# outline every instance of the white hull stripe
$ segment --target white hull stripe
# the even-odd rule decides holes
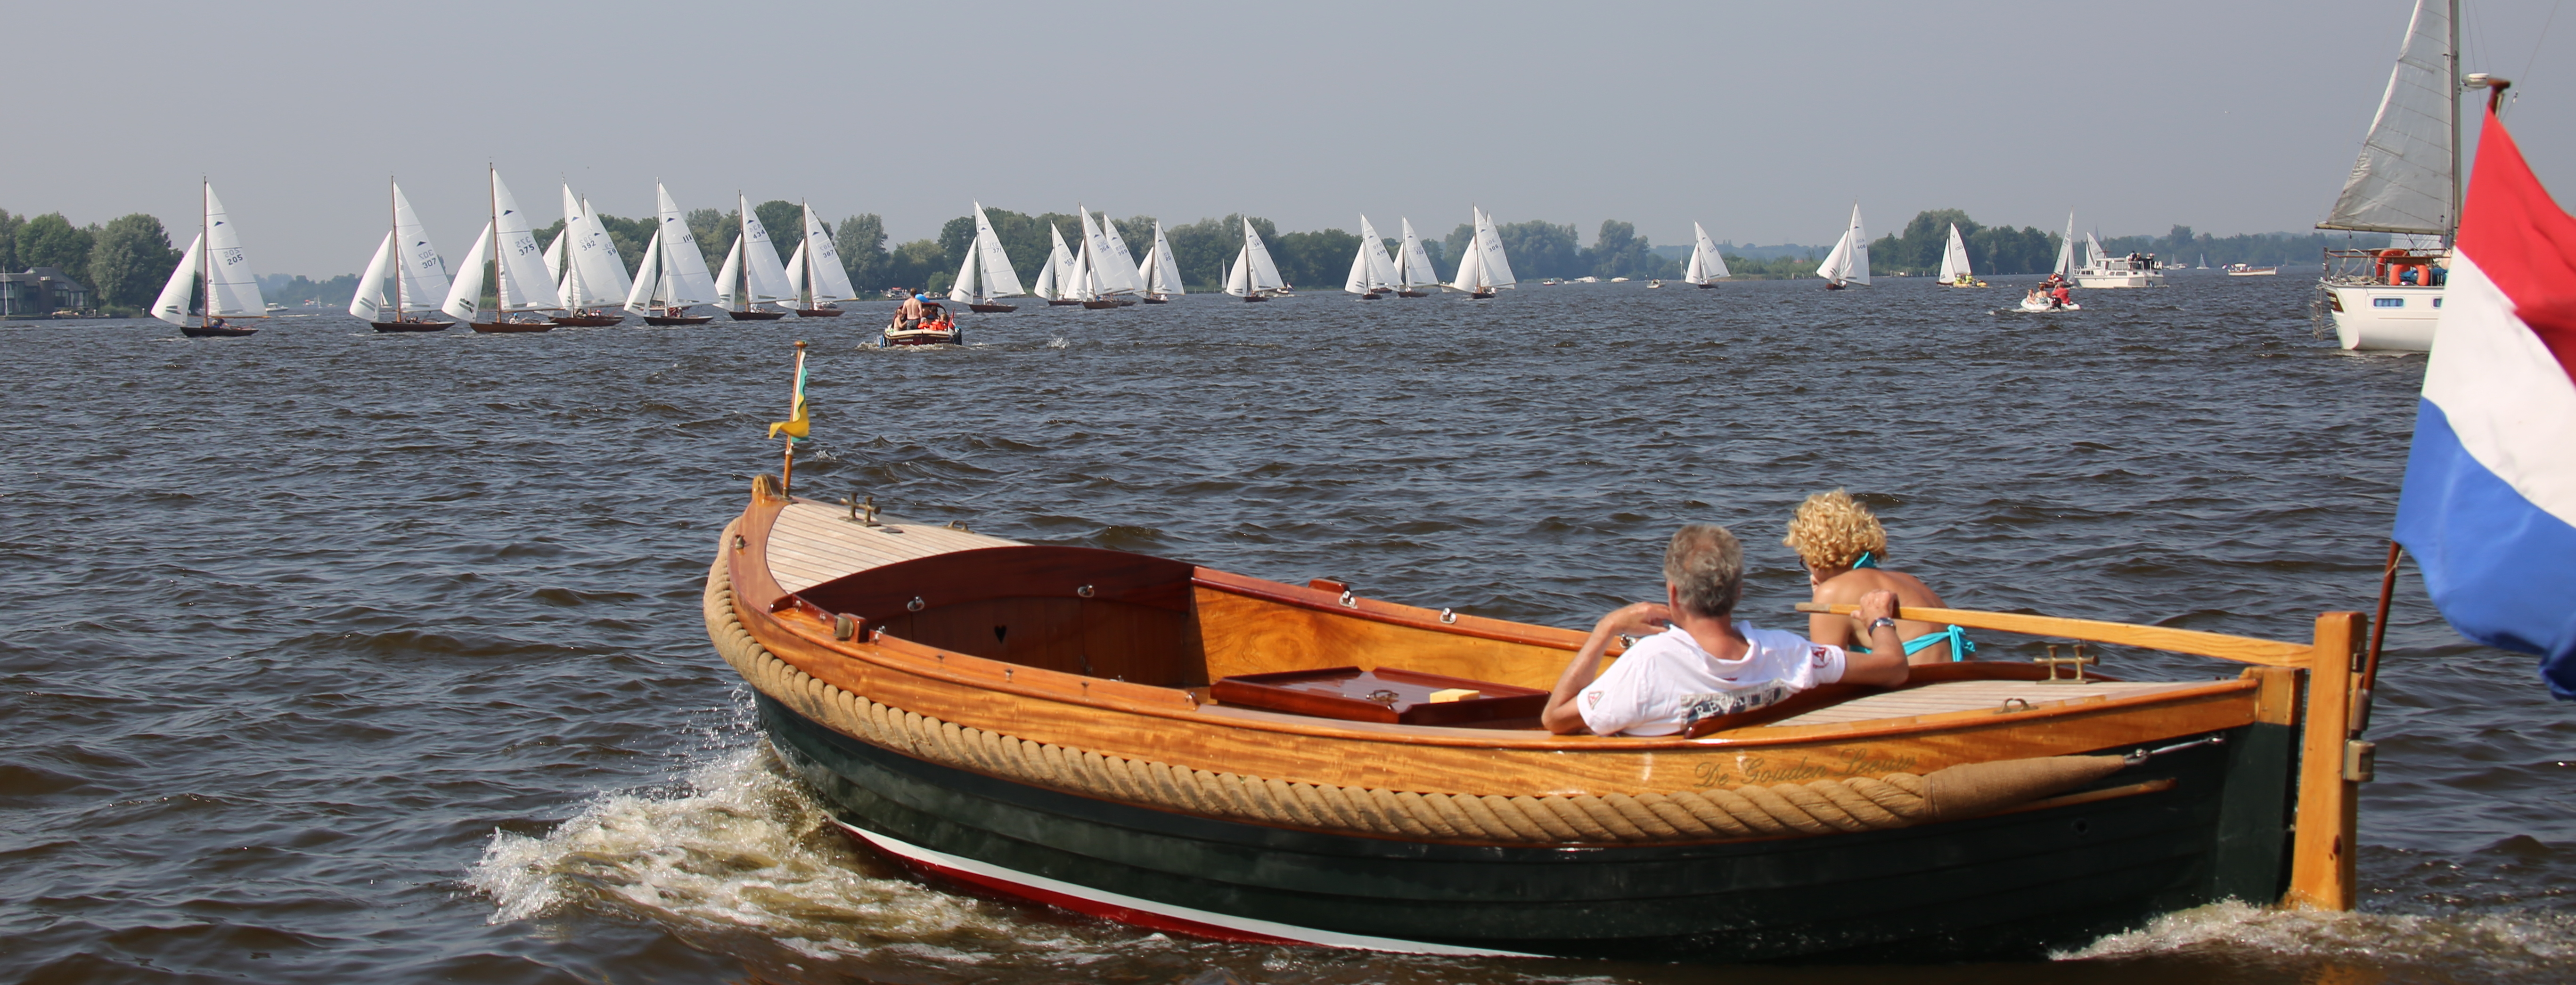
[[[1024,873],[919,846],[835,820],[836,824],[875,847],[909,862],[1048,903],[1162,929],[1191,930],[1186,924],[1224,932],[1209,936],[1263,939],[1360,950],[1463,956],[1533,957],[1537,955],[1333,932],[1194,909],[1104,891]],[[1138,920],[1119,912],[1163,918],[1159,920]]]

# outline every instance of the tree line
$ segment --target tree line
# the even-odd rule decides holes
[[[40,216],[14,215],[0,208],[0,271],[15,273],[37,267],[57,268],[73,280],[90,288],[94,305],[108,313],[135,314],[149,307],[181,257],[158,218],[139,213],[122,216],[103,225],[75,226],[59,212]]]

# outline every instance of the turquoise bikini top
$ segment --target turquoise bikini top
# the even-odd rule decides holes
[[[1975,643],[1968,639],[1963,628],[1955,624],[1903,642],[1904,654],[1910,656],[1933,645],[1945,642],[1950,643],[1950,659],[1954,662],[1963,661],[1977,650]],[[1864,552],[1852,564],[1853,569],[1872,568],[1880,567],[1872,552]],[[1854,645],[1845,649],[1862,653],[1870,652],[1866,646]]]

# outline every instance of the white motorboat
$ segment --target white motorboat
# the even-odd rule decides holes
[[[2080,304],[2070,301],[2063,304],[2055,304],[2043,295],[2038,297],[2027,295],[2017,305],[2019,311],[2031,313],[2042,313],[2084,310]]]
[[[2131,254],[2119,257],[2108,256],[2092,233],[2088,232],[2086,239],[2086,263],[2071,274],[2077,286],[2085,288],[2142,288],[2162,285],[2166,278],[2153,254]]]
[[[2279,271],[2278,266],[2264,267],[2257,267],[2240,263],[2227,265],[2224,272],[2229,276],[2243,277],[2248,276],[2270,276],[2277,275]]]
[[[2460,200],[2458,120],[2458,0],[2418,0],[2381,104],[2342,192],[2321,228],[2439,238],[2426,245],[2325,251],[2326,270],[2321,279],[2339,344],[2346,349],[2429,351],[2433,343],[2450,260],[2447,244],[2456,230]]]

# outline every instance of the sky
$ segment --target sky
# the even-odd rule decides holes
[[[1656,244],[1688,243],[1693,222],[1734,243],[1830,243],[1857,201],[1874,236],[1926,209],[1961,208],[1982,223],[2062,228],[2068,212],[2105,235],[2164,232],[2175,223],[2220,235],[2310,228],[2332,204],[2385,86],[2413,0],[2164,0],[2154,3],[1301,3],[568,3],[453,0],[438,5],[146,2],[18,4],[7,16],[15,123],[0,156],[0,208],[94,223],[139,210],[161,216],[181,246],[194,231],[200,175],[214,182],[261,273],[327,276],[362,268],[387,227],[386,180],[395,176],[451,258],[482,226],[489,163],[542,225],[555,219],[562,181],[610,215],[649,215],[657,180],[687,209],[802,198],[826,218],[880,213],[893,243],[932,236],[973,201],[1029,213],[1090,208],[1179,222],[1243,211],[1290,229],[1355,228],[1363,212],[1387,235],[1406,216],[1427,235],[1445,234],[1479,204],[1501,221],[1573,222],[1588,243],[1602,219],[1627,219]],[[2464,0],[2464,68],[2515,78],[2519,99],[2505,116],[2544,181],[2576,202],[2576,15],[2552,0]]]

